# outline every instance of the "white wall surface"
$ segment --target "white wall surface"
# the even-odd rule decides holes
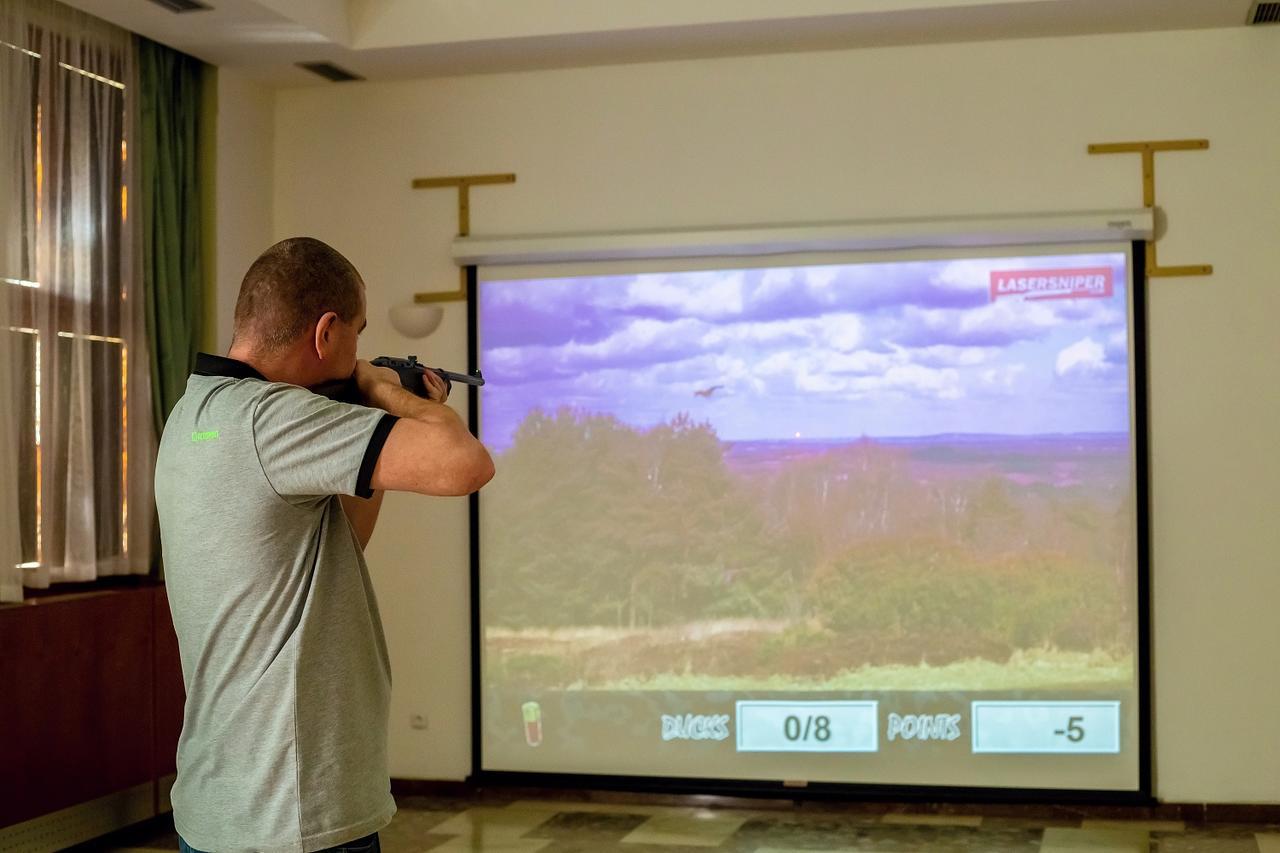
[[[217,286],[216,311],[216,339],[219,353],[225,353],[230,343],[235,303],[241,281],[250,264],[272,242],[272,184],[274,148],[274,92],[230,69],[219,67],[217,77],[216,251],[215,264]]]
[[[387,324],[385,308],[415,292],[456,286],[447,251],[456,223],[452,192],[410,190],[412,177],[514,171],[517,184],[472,191],[472,233],[495,234],[1132,207],[1142,204],[1137,155],[1087,156],[1087,143],[1207,136],[1211,150],[1157,157],[1157,198],[1170,220],[1158,250],[1163,264],[1213,263],[1213,277],[1154,280],[1150,300],[1155,768],[1158,797],[1167,801],[1280,802],[1280,522],[1280,333],[1280,41],[1280,30],[1240,28],[765,56],[278,91],[275,98],[273,162],[263,166],[268,98],[229,78],[220,97],[226,136],[219,169],[221,314],[256,248],[266,246],[264,179],[274,174],[273,239],[305,233],[329,241],[352,259],[369,283],[370,321],[364,353],[415,353],[431,364],[465,367],[465,308],[450,304],[441,330],[421,343],[402,339]],[[393,656],[392,775],[460,780],[470,772],[468,551],[465,501],[396,496],[388,498],[369,556]],[[409,729],[410,713],[426,713],[427,731]]]

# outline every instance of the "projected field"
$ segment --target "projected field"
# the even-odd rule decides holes
[[[521,772],[981,787],[1132,790],[1139,784],[1138,501],[1131,297],[1127,247],[853,263],[481,280],[476,298],[478,365],[490,380],[480,400],[480,437],[493,453],[498,474],[478,497],[482,769]]]
[[[878,749],[877,703],[873,701],[814,702],[740,701],[736,704],[737,726],[737,750],[743,752],[873,752]]]
[[[1120,753],[1120,702],[1047,702],[994,701],[972,703],[973,753]]]

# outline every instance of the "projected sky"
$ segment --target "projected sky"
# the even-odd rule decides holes
[[[485,282],[480,289],[480,364],[489,382],[483,401],[483,439],[497,450],[507,446],[515,429],[532,409],[554,410],[562,406],[613,416],[636,427],[647,427],[683,412],[712,425],[723,440],[825,440],[863,436],[893,437],[965,433],[1021,435],[1129,431],[1125,255],[1118,253],[822,266]],[[1110,270],[1111,293],[997,292],[996,275],[1018,271],[1076,272]]]

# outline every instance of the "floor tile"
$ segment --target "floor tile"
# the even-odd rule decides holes
[[[548,840],[530,840],[515,838],[490,837],[458,837],[429,849],[434,853],[537,853],[552,843]]]
[[[455,815],[431,828],[432,834],[454,835],[482,841],[498,839],[519,839],[554,816],[551,812],[510,808],[476,807]]]
[[[654,815],[621,840],[625,843],[639,843],[660,845],[667,844],[714,847],[719,845],[746,822],[742,817],[727,817],[710,810],[704,810],[690,815]]]
[[[671,806],[647,804],[625,804],[564,801],[517,800],[509,804],[506,808],[554,813],[566,812],[658,816],[672,816],[695,817],[702,814],[710,813],[722,818],[748,821],[755,819],[779,819],[795,813],[783,810],[758,810],[717,808],[711,809],[694,806]]]
[[[1231,838],[1217,837],[1207,834],[1179,834],[1154,840],[1153,853],[1258,853],[1258,846],[1253,837]]]
[[[538,853],[707,853],[712,850],[718,853],[757,853],[757,847],[744,848],[729,842],[722,846],[710,847],[703,844],[668,843],[637,843],[624,841],[612,844],[599,844],[593,843],[583,844],[570,840],[556,840]]]
[[[394,822],[379,833],[380,845],[384,853],[420,853],[458,837],[454,835],[437,834],[428,830],[402,826]]]
[[[1257,833],[1255,838],[1259,853],[1280,853],[1280,833]]]
[[[982,829],[1044,829],[1052,827],[1069,828],[1080,828],[1082,821],[1078,818],[1026,818],[1002,816],[990,817],[983,817]]]
[[[690,811],[692,810],[646,804],[623,804],[563,801],[516,800],[505,808],[529,811],[540,811],[554,813],[566,812],[641,815],[654,815],[670,813],[674,811]]]
[[[755,853],[876,853],[876,851],[869,851],[865,848],[849,847],[801,848],[759,847],[761,848],[756,848]]]
[[[651,818],[647,815],[592,812],[566,811],[554,815],[529,833],[526,837],[535,837],[541,839],[556,839],[582,843],[593,842],[603,844],[617,843]]]
[[[1138,829],[1150,832],[1181,832],[1186,830],[1186,824],[1182,821],[1151,821],[1097,820],[1086,820],[1081,821],[1080,826],[1084,829]]]
[[[897,813],[889,813],[882,816],[881,822],[887,824],[934,826],[950,826],[977,827],[981,825],[983,818],[979,816],[927,814]]]
[[[735,850],[752,853],[759,849],[780,850],[794,850],[801,849],[818,851],[836,849],[871,850],[872,846],[863,838],[862,831],[879,826],[860,816],[826,815],[791,816],[783,814],[775,818],[756,818],[746,821],[731,838]]]
[[[426,832],[443,823],[455,817],[469,807],[466,806],[450,811],[412,809],[401,806],[387,828],[383,832],[390,830],[418,832]]]
[[[798,807],[793,808],[713,809],[692,806],[505,799],[495,794],[481,801],[456,798],[416,797],[396,798],[401,810],[381,834],[384,853],[709,853],[1033,853],[1280,853],[1280,825],[1159,821],[1080,820],[1076,817],[993,817],[895,812],[886,818],[880,809]],[[77,853],[173,853],[178,843],[170,822],[154,822],[116,834],[96,846],[83,846]]]
[[[856,828],[855,833],[856,843],[848,845],[861,849],[902,853],[1024,853],[1039,853],[1041,830],[1008,828],[989,830],[966,826],[925,825],[917,824],[881,824],[875,826]]]
[[[1139,829],[1089,829],[1049,828],[1044,831],[1040,853],[1114,853],[1150,853],[1150,838],[1147,831]]]

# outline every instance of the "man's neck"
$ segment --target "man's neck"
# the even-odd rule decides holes
[[[249,365],[269,381],[306,386],[314,384],[307,370],[298,367],[307,363],[305,352],[295,352],[299,347],[290,347],[266,355],[250,347],[233,343],[226,356]]]

